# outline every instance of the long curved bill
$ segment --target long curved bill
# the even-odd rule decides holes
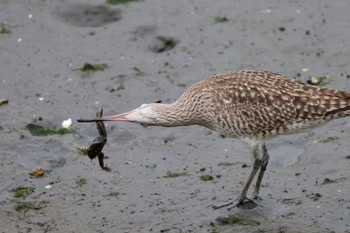
[[[131,112],[128,112],[116,115],[111,116],[107,116],[99,118],[87,119],[79,119],[76,121],[81,122],[91,122],[108,121],[125,121],[129,122],[131,121],[127,119],[124,117],[128,115],[133,111],[129,111]]]

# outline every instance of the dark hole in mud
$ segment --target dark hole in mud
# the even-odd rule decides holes
[[[151,39],[151,40],[148,46],[149,50],[156,53],[161,53],[173,49],[179,42],[178,40],[172,37],[158,36],[156,37]]]
[[[97,27],[101,26],[120,20],[122,17],[122,11],[119,9],[111,9],[105,6],[84,4],[71,4],[63,4],[59,6],[57,10],[54,11],[54,15],[58,17],[62,21],[68,24],[79,27]]]

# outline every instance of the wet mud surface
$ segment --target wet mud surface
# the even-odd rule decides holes
[[[254,210],[231,209],[214,210],[209,206],[237,196],[251,169],[251,154],[248,147],[238,139],[222,138],[215,133],[201,127],[149,128],[127,123],[106,123],[108,141],[102,151],[109,158],[104,161],[113,171],[107,172],[100,168],[97,160],[91,160],[76,149],[75,144],[90,142],[97,136],[96,124],[77,124],[76,119],[93,117],[97,109],[103,107],[105,115],[121,113],[137,107],[142,104],[159,101],[172,102],[194,82],[215,73],[244,69],[261,69],[275,71],[304,82],[312,76],[328,76],[327,86],[350,90],[349,1],[234,1],[167,1],[153,0],[137,1],[121,5],[111,5],[101,1],[54,1],[46,0],[18,1],[0,0],[0,23],[9,28],[11,33],[0,33],[0,99],[9,99],[0,105],[0,214],[1,232],[272,232],[350,232],[350,124],[346,118],[302,134],[279,137],[267,142],[271,158],[260,195],[262,199]],[[74,133],[46,136],[34,136],[25,128],[29,122],[53,128],[60,128],[62,121],[72,117]],[[109,65],[100,71],[72,71],[87,63]],[[38,166],[48,171],[41,177],[32,177],[27,173]],[[34,187],[27,196],[15,197],[15,188]],[[200,176],[213,177],[205,182]]]

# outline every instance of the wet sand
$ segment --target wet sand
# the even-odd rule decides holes
[[[248,147],[238,139],[223,138],[207,129],[195,126],[174,128],[146,127],[124,123],[107,123],[108,139],[104,152],[109,158],[104,161],[112,168],[111,173],[101,170],[97,161],[82,155],[75,148],[75,144],[89,143],[98,135],[94,124],[78,124],[76,119],[94,117],[97,108],[103,107],[106,115],[117,114],[137,107],[142,104],[159,101],[172,102],[194,82],[215,73],[245,69],[260,69],[278,72],[305,83],[311,76],[329,76],[327,86],[350,90],[349,58],[350,54],[349,1],[256,1],[170,1],[148,0],[113,6],[100,1],[20,1],[0,0],[0,21],[10,28],[11,34],[0,34],[0,98],[7,98],[10,103],[0,105],[0,178],[0,232],[217,232],[328,232],[350,232],[350,145],[348,141],[350,134],[349,119],[338,120],[320,128],[296,135],[283,136],[267,142],[271,158],[260,195],[262,199],[254,210],[231,209],[214,210],[209,206],[237,196],[251,169],[251,154]],[[31,122],[50,127],[60,127],[62,121],[72,117],[75,134],[56,135],[41,137],[31,135],[25,127]],[[85,63],[107,63],[108,68],[102,71],[91,72],[72,71]],[[20,185],[36,188],[27,198],[15,198],[12,190]],[[40,203],[43,207],[36,210],[16,211],[16,206],[22,201]],[[247,223],[224,224],[215,220],[219,217],[235,214]],[[28,171],[39,166],[52,171],[39,178],[29,177]],[[200,175],[212,175],[213,181],[201,181]],[[166,179],[168,172],[187,175]],[[161,41],[164,37],[172,42]]]

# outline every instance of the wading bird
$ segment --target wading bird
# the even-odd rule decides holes
[[[240,138],[247,142],[251,146],[254,159],[253,168],[241,192],[236,200],[228,201],[220,205],[214,206],[214,208],[229,206],[233,207],[241,204],[248,200],[247,195],[248,190],[254,178],[258,174],[252,198],[257,198],[261,184],[269,159],[269,155],[265,143],[267,139],[283,134],[296,133],[308,128],[319,126],[332,120],[350,115],[350,92],[327,88],[322,88],[298,82],[279,74],[266,71],[247,70],[243,71],[219,74],[205,79],[194,84],[173,103],[167,104],[158,103],[144,104],[137,108],[128,112],[117,115],[87,120],[81,119],[77,121],[84,122],[109,121],[122,121],[138,123],[144,125],[169,127],[195,125],[203,126],[215,131],[227,137]]]

